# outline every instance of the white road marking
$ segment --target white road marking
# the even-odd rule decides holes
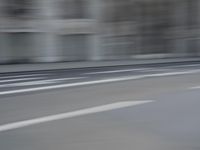
[[[18,75],[8,76],[4,76],[0,77],[0,79],[5,79],[14,78],[27,77],[40,76],[44,76],[48,74],[28,74],[26,75]]]
[[[0,85],[0,88],[5,87],[9,87],[20,86],[24,86],[39,85],[47,84],[56,83],[53,81],[32,81],[28,82],[24,82],[20,83],[22,82],[18,83],[13,83]]]
[[[33,78],[26,78],[12,79],[0,80],[0,83],[10,82],[23,81],[32,80],[45,78],[43,77],[35,77]]]
[[[5,87],[20,86],[26,86],[37,85],[48,84],[55,83],[60,81],[64,81],[71,80],[79,79],[88,78],[86,77],[75,77],[71,78],[63,78],[53,79],[43,80],[31,81],[27,82],[13,83],[6,84],[0,85],[0,88]]]
[[[174,71],[174,69],[166,68],[153,68],[151,69],[147,70],[149,71]],[[145,71],[145,70],[144,69],[144,71]]]
[[[200,89],[200,86],[196,86],[188,88],[189,90],[193,90]]]
[[[184,66],[187,67],[191,67],[200,66],[200,64],[193,64],[189,65],[182,65],[184,68]]]
[[[184,67],[199,67],[200,65],[200,64],[193,64],[189,65],[179,65],[167,66],[162,67],[164,68],[171,68]]]
[[[29,126],[53,121],[66,119],[80,116],[97,113],[113,110],[123,108],[129,107],[137,105],[139,105],[147,103],[153,102],[155,101],[149,100],[145,101],[130,101],[118,102],[110,104],[93,107],[79,110],[70,112],[53,115],[28,120],[11,123],[3,125],[0,125],[0,132],[16,129],[25,127]]]
[[[149,69],[152,69],[150,68],[136,68],[138,69],[133,69],[119,70],[105,71],[94,72],[84,73],[86,75],[90,75],[99,74],[103,74],[116,73],[126,72],[137,71]]]
[[[103,83],[109,83],[121,81],[126,81],[131,80],[142,79],[152,77],[158,77],[169,76],[182,75],[186,74],[199,73],[200,71],[200,70],[192,70],[190,71],[175,72],[167,73],[152,74],[142,75],[134,76],[122,77],[107,79],[96,80],[92,81],[88,81],[73,83],[63,84],[57,85],[53,85],[41,87],[30,88],[22,89],[15,90],[5,91],[0,92],[0,95],[16,94],[19,93],[32,92],[36,91],[49,90],[63,88],[73,87],[87,85],[91,85]]]
[[[147,77],[159,77],[166,76],[179,75],[189,74],[198,73],[200,72],[200,69],[196,70],[184,71],[177,72],[174,72],[160,73],[155,74],[147,75]]]

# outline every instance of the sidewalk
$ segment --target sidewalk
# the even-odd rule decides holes
[[[0,73],[14,72],[33,71],[45,70],[64,69],[71,69],[80,68],[99,67],[118,66],[129,65],[133,65],[137,66],[144,65],[166,64],[179,63],[200,63],[200,58],[177,58],[175,59],[157,59],[139,60],[132,60],[124,61],[126,60],[118,61],[120,60],[114,61],[97,61],[79,62],[71,62],[53,63],[44,63],[26,64],[14,64],[4,65],[0,65]]]

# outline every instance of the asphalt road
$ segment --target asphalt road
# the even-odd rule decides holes
[[[0,149],[5,150],[99,150],[133,150],[200,150],[200,108],[199,110],[200,103],[199,99],[200,95],[200,64],[183,64],[185,65],[155,66],[142,66],[138,67],[128,66],[78,69],[23,72],[0,74]]]

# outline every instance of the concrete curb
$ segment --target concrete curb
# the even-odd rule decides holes
[[[177,59],[156,59],[146,60],[142,60],[116,61],[99,61],[79,62],[72,62],[52,63],[45,63],[25,64],[14,64],[0,65],[0,73],[18,72],[33,71],[49,70],[62,69],[76,69],[85,68],[102,67],[106,67],[123,66],[127,66],[132,65],[136,66],[149,65],[155,65],[157,64],[168,65],[176,63],[178,64],[191,63],[200,63],[200,58],[179,58]]]

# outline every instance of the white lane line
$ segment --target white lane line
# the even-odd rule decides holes
[[[0,80],[0,83],[10,82],[23,81],[32,80],[46,78],[44,77],[36,77],[32,78],[24,78],[14,79],[10,79],[6,80],[8,79],[4,80]]]
[[[187,66],[185,67],[191,67],[200,66],[200,64],[193,64],[189,65],[182,65],[183,67]]]
[[[21,86],[26,86],[37,85],[41,85],[55,83],[54,81],[47,81],[49,82],[45,81],[32,81],[28,82],[16,83],[6,84],[0,85],[0,88],[4,87],[8,87]]]
[[[36,85],[49,84],[58,82],[63,81],[73,80],[78,79],[83,79],[88,77],[74,77],[72,78],[64,78],[54,79],[42,80],[32,81],[24,82],[16,83],[12,83],[0,85],[0,88],[5,87],[20,86],[27,86]]]
[[[53,121],[66,119],[75,117],[80,116],[97,113],[113,110],[123,108],[129,107],[137,105],[139,105],[147,103],[153,102],[155,101],[149,100],[145,101],[130,101],[118,102],[110,104],[93,107],[70,112],[53,115],[28,120],[11,123],[3,125],[0,125],[0,132],[16,129],[25,127],[29,126]]]
[[[200,65],[200,64],[193,64],[189,65],[180,65],[168,66],[164,66],[161,68],[172,68],[185,67],[199,67]]]
[[[200,86],[196,86],[188,88],[189,90],[193,90],[200,89]]]
[[[149,71],[174,71],[174,69],[166,68],[153,68],[151,69],[147,70]]]
[[[94,72],[84,73],[86,75],[90,75],[99,74],[103,74],[116,73],[129,72],[134,71],[138,71],[143,70],[150,69],[152,68],[136,68],[138,69],[133,69],[119,70],[105,71]]]
[[[121,77],[108,79],[104,79],[91,81],[87,81],[74,83],[70,83],[57,85],[53,85],[41,87],[30,88],[22,89],[15,90],[5,91],[0,92],[0,95],[16,94],[19,93],[32,92],[36,91],[49,90],[63,88],[73,87],[87,85],[91,85],[103,83],[109,83],[121,81],[125,81],[132,80],[148,78],[153,77],[173,76],[178,75],[190,74],[195,73],[199,73],[200,71],[200,70],[192,70],[190,71],[175,72],[167,73],[152,74],[142,75],[135,76]]]
[[[20,75],[6,76],[0,77],[0,79],[5,79],[14,78],[27,77],[40,76],[44,76],[48,74],[28,74],[26,75]]]

